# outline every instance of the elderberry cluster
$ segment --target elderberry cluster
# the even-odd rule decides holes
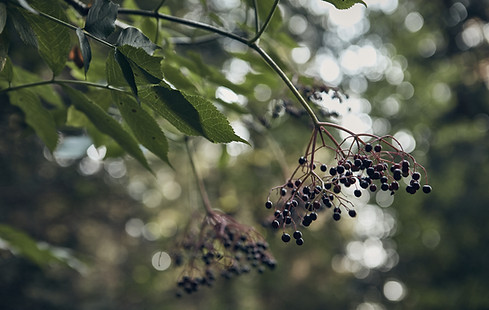
[[[336,221],[341,219],[342,209],[346,211],[351,218],[356,216],[353,203],[349,200],[347,192],[351,193],[356,197],[361,197],[364,192],[388,191],[393,196],[401,187],[401,183],[406,183],[406,191],[412,195],[421,190],[425,193],[431,193],[431,186],[427,184],[421,185],[421,174],[418,170],[424,171],[423,167],[417,163],[412,156],[394,147],[392,143],[386,142],[385,138],[378,138],[373,145],[355,140],[357,149],[354,153],[351,146],[346,149],[341,149],[337,143],[335,163],[329,166],[313,160],[316,152],[326,146],[324,144],[317,147],[312,143],[312,151],[299,158],[297,167],[292,175],[284,185],[273,188],[265,204],[266,209],[274,209],[274,215],[270,225],[275,229],[282,228],[282,240],[287,243],[292,239],[287,229],[294,230],[293,237],[298,245],[302,245],[304,241],[298,226],[307,227],[317,220],[319,211],[329,209],[333,210],[332,218]],[[272,192],[278,197],[274,204],[271,199]],[[382,143],[389,149],[384,151]]]
[[[242,225],[228,215],[214,211],[206,216],[200,230],[187,233],[182,241],[177,247],[181,251],[174,254],[175,261],[179,264],[185,266],[182,276],[177,283],[177,297],[185,293],[190,294],[197,291],[203,286],[212,286],[218,276],[228,279],[234,276],[248,273],[255,268],[259,273],[263,273],[266,268],[275,269],[276,261],[268,250],[268,245],[261,235],[251,227]]]

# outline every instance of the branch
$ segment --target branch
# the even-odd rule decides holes
[[[269,13],[269,14],[266,19],[265,22],[261,28],[252,39],[249,40],[248,43],[250,45],[257,41],[259,39],[266,29],[271,21],[272,18],[278,6],[279,0],[275,0],[275,1],[272,6],[272,8]],[[257,13],[257,8],[255,4],[255,13],[256,11]],[[256,16],[258,16],[258,15],[256,12]]]
[[[79,80],[62,80],[58,79],[56,80],[52,80],[35,82],[33,83],[24,84],[0,90],[0,93],[15,91],[20,89],[33,87],[52,84],[76,84],[94,87],[123,92],[127,92],[128,91],[122,89],[111,86],[107,84],[102,84],[91,82]]]

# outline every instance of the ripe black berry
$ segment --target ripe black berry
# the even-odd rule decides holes
[[[274,204],[270,201],[268,201],[265,203],[265,207],[268,209],[271,209],[273,205]]]
[[[406,187],[406,191],[411,194],[415,194],[416,193],[416,189],[411,185],[410,185]]]
[[[282,241],[287,243],[288,242],[292,239],[291,238],[289,234],[287,233],[283,233],[282,238],[281,236]]]
[[[400,169],[394,169],[393,174],[394,179],[397,181],[401,180],[402,178],[402,173]]]
[[[307,161],[307,159],[306,158],[302,156],[303,157],[300,157],[298,161],[300,165],[302,165],[306,163]]]
[[[421,176],[422,175],[418,172],[414,172],[412,175],[412,179],[415,180],[419,180]]]
[[[333,189],[334,193],[338,194],[339,193],[341,192],[341,186],[337,184],[338,185],[335,185]]]
[[[294,239],[297,239],[302,238],[302,232],[297,230],[297,232],[296,230],[293,234]]]
[[[287,189],[283,188],[282,188],[280,193],[283,197],[284,196],[287,194]]]
[[[320,169],[322,172],[326,172],[327,170],[327,166],[324,164],[323,163],[320,167]]]
[[[344,173],[345,169],[345,167],[341,165],[339,165],[336,167],[337,173],[341,174]]]
[[[336,175],[337,171],[336,168],[332,167],[331,167],[329,171],[330,175],[332,176]]]
[[[380,144],[376,144],[378,145],[375,145],[374,150],[376,152],[380,152],[382,150],[382,146]]]
[[[316,212],[313,212],[309,214],[310,219],[313,221],[317,220],[317,216],[318,217]]]
[[[386,183],[382,183],[381,185],[381,189],[382,191],[386,191],[389,190],[389,185]]]
[[[423,192],[427,194],[431,192],[432,191],[432,187],[429,185],[423,185],[423,189],[422,187]]]
[[[359,191],[358,189],[354,191],[354,195],[357,197],[361,197],[362,194],[360,190]]]
[[[349,210],[348,213],[350,217],[356,217],[356,211],[354,210]]]
[[[367,152],[371,152],[373,148],[371,144],[366,144],[365,147],[365,151]]]
[[[276,229],[280,226],[280,224],[278,220],[274,220],[273,222],[272,220],[272,226],[275,230]]]
[[[333,217],[333,218],[335,221],[339,221],[341,217],[340,213],[336,212],[334,212]]]
[[[371,192],[375,192],[377,190],[377,186],[375,184],[371,184],[370,186],[370,190]]]
[[[299,179],[298,178],[295,182],[295,186],[298,187],[302,184],[302,181]]]
[[[300,239],[296,239],[296,244],[299,245],[299,246],[304,244],[304,239],[302,238],[298,238]]]

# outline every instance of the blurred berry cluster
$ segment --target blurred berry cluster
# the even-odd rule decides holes
[[[268,249],[268,245],[262,236],[251,227],[240,224],[230,216],[215,210],[205,216],[199,230],[193,230],[188,232],[177,246],[177,250],[174,254],[175,264],[185,266],[178,284],[177,296],[181,296],[184,292],[190,294],[197,291],[201,286],[212,286],[218,276],[229,279],[234,276],[248,273],[255,268],[259,273],[263,273],[266,268],[274,269],[276,262]]]

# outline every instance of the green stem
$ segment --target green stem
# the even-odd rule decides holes
[[[144,10],[139,10],[119,8],[118,13],[120,14],[137,15],[142,16],[158,18],[185,25],[190,27],[204,30],[216,33],[240,42],[244,44],[248,45],[248,40],[240,36],[219,28],[203,23],[195,21],[185,19],[157,12]]]
[[[312,120],[315,126],[318,127],[320,124],[320,122],[312,109],[287,76],[275,61],[260,47],[255,43],[249,46],[256,51],[280,77],[292,92],[306,111]]]
[[[250,45],[257,41],[259,39],[266,29],[271,21],[272,18],[278,6],[279,0],[275,0],[269,13],[262,27],[261,28],[253,38],[248,41],[249,46]]]
[[[59,80],[55,80],[41,81],[32,83],[24,84],[0,90],[0,93],[14,91],[25,88],[27,88],[39,86],[53,84],[76,84],[94,87],[107,89],[112,90],[123,92],[127,92],[125,90],[114,87],[107,84],[102,84],[91,82],[84,81],[80,80],[63,80],[57,79]]]
[[[42,12],[39,12],[40,16],[42,16],[52,21],[60,24],[71,29],[76,31],[79,27],[78,27],[66,22],[47,14]],[[111,44],[110,43],[95,36],[88,32],[84,31],[85,35],[97,41],[102,44],[114,49],[115,49],[115,45]]]

